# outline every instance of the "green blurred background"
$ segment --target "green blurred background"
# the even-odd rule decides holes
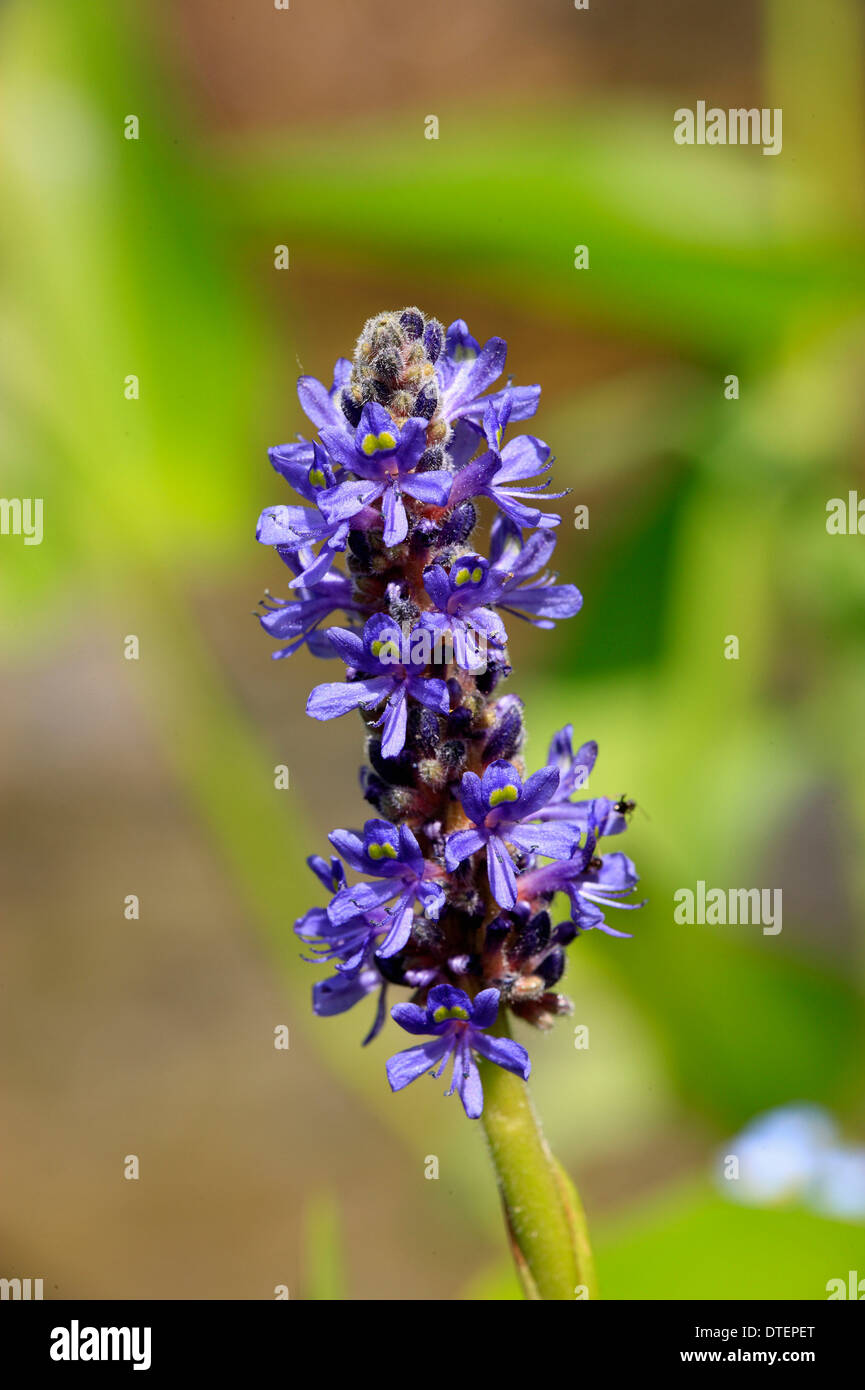
[[[863,6],[851,0],[596,5],[442,0],[432,10],[388,0],[292,0],[290,10],[206,0],[7,4],[0,15],[2,495],[44,498],[44,543],[0,536],[3,917],[0,1274],[43,1277],[47,1297],[271,1298],[278,1284],[298,1298],[467,1298],[515,1296],[481,1132],[429,1086],[392,1098],[382,1072],[395,1030],[361,1051],[368,1010],[317,1021],[291,923],[317,895],[303,862],[334,825],[361,821],[359,724],[311,725],[302,703],[321,670],[306,654],[278,664],[250,612],[267,585],[280,592],[285,572],[252,535],[260,507],[289,498],[264,451],[303,428],[293,384],[300,369],[326,379],[370,313],[407,304],[508,340],[515,379],[545,386],[536,431],[552,444],[568,497],[557,565],[586,597],[583,615],[553,633],[515,632],[513,686],[526,698],[532,765],[562,722],[602,747],[592,789],[638,798],[628,839],[650,900],[627,943],[591,933],[573,946],[566,984],[577,1014],[533,1042],[533,1088],[553,1146],[579,1182],[592,1224],[604,1297],[825,1297],[826,1280],[865,1268],[865,1226],[818,1218],[796,1203],[772,1211],[731,1205],[712,1186],[712,1154],[754,1114],[795,1099],[827,1105],[850,1141],[865,1136],[862,1048],[865,643],[863,538],[826,535],[826,500],[862,488],[865,273],[862,254]],[[783,152],[673,145],[672,112],[697,103],[783,107]],[[783,888],[783,932],[674,924],[672,893],[696,883]],[[576,503],[590,506],[588,533],[568,523]],[[574,1049],[573,1024],[589,1025],[590,1049]],[[291,791],[273,788],[278,763],[290,767]],[[590,270],[573,269],[577,244],[589,245]],[[124,1156],[135,1153],[142,1176],[124,1181]],[[140,896],[140,920],[124,919],[126,895]],[[277,1025],[291,1028],[288,1052],[273,1049]],[[739,636],[740,660],[724,660],[726,635]],[[124,660],[126,635],[139,637],[140,660]],[[439,116],[440,139],[424,139],[426,115]],[[740,376],[740,399],[724,399],[729,373]],[[139,116],[140,139],[123,139],[128,115]],[[124,399],[127,375],[139,376],[140,399]]]

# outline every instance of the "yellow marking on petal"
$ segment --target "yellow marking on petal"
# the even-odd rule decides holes
[[[386,430],[376,434],[370,432],[364,437],[361,446],[362,451],[366,456],[370,456],[376,452],[382,450],[392,449],[396,447],[396,439],[392,433]]]
[[[326,478],[322,469],[315,467],[311,467],[308,474],[309,482],[314,486],[324,486],[326,483]]]
[[[433,1021],[437,1024],[449,1019],[457,1019],[463,1021],[467,1021],[469,1017],[467,1010],[461,1006],[455,1006],[451,1008],[441,1006],[433,1012]]]
[[[384,664],[398,661],[399,655],[398,647],[394,641],[390,639],[377,639],[371,643],[370,650],[373,656]]]
[[[474,583],[479,583],[483,576],[483,572],[481,566],[476,566],[471,573],[471,578]]]
[[[490,796],[490,804],[491,808],[506,802],[513,802],[518,799],[519,793],[517,787],[512,784],[506,784],[505,786],[494,790]]]
[[[397,859],[397,851],[391,843],[387,842],[373,842],[368,847],[367,853],[370,858],[376,861],[380,860],[384,858],[393,859]]]
[[[461,586],[468,582],[471,576],[468,568],[463,567],[457,571],[454,580],[455,585]]]

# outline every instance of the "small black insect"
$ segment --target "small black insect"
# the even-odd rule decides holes
[[[636,808],[637,803],[632,799],[628,799],[623,792],[619,800],[614,803],[614,809],[618,814],[627,816],[631,814]]]

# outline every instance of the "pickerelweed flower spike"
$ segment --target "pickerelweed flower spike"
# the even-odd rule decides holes
[[[285,657],[306,645],[314,656],[340,662],[341,678],[314,685],[306,713],[323,722],[357,709],[367,730],[361,788],[374,814],[360,830],[334,829],[329,838],[338,857],[308,861],[330,897],[295,923],[310,960],[329,963],[333,972],[313,988],[313,1009],[322,1017],[344,1012],[373,993],[378,999],[366,1042],[381,1031],[389,988],[407,987],[412,998],[390,1009],[397,1025],[426,1039],[390,1057],[385,1071],[393,1091],[450,1068],[449,1095],[456,1091],[468,1117],[484,1119],[523,1284],[532,1297],[571,1298],[585,1271],[587,1244],[578,1200],[543,1142],[527,1096],[528,1052],[509,1036],[509,1017],[544,1029],[573,1006],[557,989],[569,944],[588,929],[624,937],[605,920],[609,909],[634,908],[635,866],[622,852],[601,854],[599,841],[624,832],[633,802],[586,794],[598,747],[589,741],[574,752],[569,724],[554,737],[545,766],[526,775],[522,701],[497,689],[510,670],[506,624],[513,617],[547,629],[579,612],[583,597],[548,569],[561,517],[547,510],[551,449],[536,436],[512,430],[536,411],[541,388],[501,384],[508,348],[499,337],[481,346],[461,319],[447,329],[413,307],[369,319],[350,360],[338,359],[330,388],[306,375],[297,383],[300,402],[318,436],[270,449],[272,467],[293,487],[298,501],[265,508],[256,537],[275,549],[291,573],[285,597],[266,596],[258,617]],[[471,543],[482,509],[493,524],[487,556]],[[555,926],[550,908],[558,893],[569,906],[567,919]]]

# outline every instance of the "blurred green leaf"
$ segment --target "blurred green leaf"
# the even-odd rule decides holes
[[[602,1296],[608,1299],[825,1299],[827,1281],[861,1265],[865,1236],[862,1227],[826,1220],[799,1209],[767,1210],[743,1207],[726,1201],[698,1184],[664,1195],[640,1211],[631,1211],[606,1232],[600,1231],[598,1242],[603,1273]]]
[[[302,1297],[307,1301],[342,1301],[348,1297],[339,1206],[333,1194],[320,1193],[308,1198],[304,1213],[304,1279]]]
[[[779,161],[760,160],[757,150],[731,150],[722,164],[709,148],[680,149],[671,139],[671,110],[621,98],[614,102],[526,109],[488,107],[481,113],[453,110],[440,113],[441,139],[426,142],[417,119],[357,122],[350,143],[342,130],[310,132],[301,143],[261,139],[215,153],[215,176],[224,204],[242,230],[269,231],[276,221],[288,222],[309,255],[332,254],[344,245],[347,209],[352,209],[351,244],[377,263],[410,256],[455,286],[481,285],[559,317],[600,317],[687,344],[699,354],[764,354],[783,339],[793,321],[846,317],[863,304],[865,281],[861,244],[844,206],[827,202],[814,173],[802,173]],[[591,270],[573,270],[576,244],[591,248]],[[781,219],[770,216],[773,196],[797,210]],[[384,186],[390,197],[372,196]]]

